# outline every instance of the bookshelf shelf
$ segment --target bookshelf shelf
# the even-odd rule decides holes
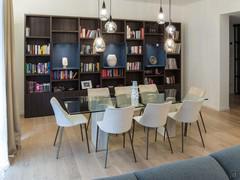
[[[159,25],[154,21],[115,19],[114,20],[118,27],[118,31],[114,33],[107,33],[104,29],[105,22],[100,21],[98,18],[37,15],[25,15],[25,37],[24,51],[25,65],[26,69],[24,78],[25,90],[25,117],[35,117],[53,114],[49,100],[54,96],[58,98],[71,97],[77,97],[83,95],[87,95],[87,91],[82,89],[82,81],[92,81],[92,88],[101,87],[111,87],[131,85],[132,81],[136,81],[140,84],[149,83],[155,83],[161,92],[172,89],[176,90],[176,99],[180,101],[181,95],[181,23],[173,23],[179,33],[176,41],[180,46],[180,54],[167,54],[161,49],[159,54],[158,46],[163,47],[166,33],[164,25]],[[106,52],[99,54],[94,54],[93,48],[94,34],[99,27],[101,31],[106,45]],[[109,53],[117,56],[117,63],[115,67],[109,67],[107,61]],[[68,68],[62,68],[62,57],[68,57]],[[151,65],[150,60],[150,56],[156,56],[158,61],[157,65]],[[168,59],[176,59],[176,66],[166,63]],[[45,64],[49,65],[47,67],[48,71],[35,71],[34,67],[47,69]],[[48,51],[43,51],[41,46],[47,45]],[[35,74],[35,72],[46,72],[46,74]],[[39,47],[41,52],[47,52],[47,54],[39,54]],[[167,84],[169,78],[171,83],[174,82],[177,84]],[[173,75],[176,81],[171,81]],[[164,69],[176,67],[178,69]],[[31,89],[33,85],[35,89]],[[41,92],[33,92],[36,90]]]

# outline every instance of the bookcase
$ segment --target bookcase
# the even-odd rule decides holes
[[[157,84],[159,91],[165,93],[166,97],[173,96],[179,101],[181,97],[181,23],[174,23],[178,31],[175,36],[177,45],[176,51],[168,54],[164,51],[164,41],[166,37],[164,25],[159,25],[155,22],[148,21],[115,19],[118,28],[116,33],[109,34],[104,31],[104,27],[105,23],[96,18],[37,15],[25,15],[25,38],[24,51],[25,61],[24,65],[25,71],[25,101],[24,105],[25,113],[25,117],[32,117],[50,115],[53,113],[49,102],[51,97],[73,97],[83,95],[87,95],[87,90],[82,88],[81,83],[84,81],[91,81],[93,88],[108,87],[112,93],[115,86],[128,86],[132,84],[132,81],[138,81],[138,84],[151,83]],[[96,34],[96,29],[100,29],[106,44],[106,49],[104,53],[99,54],[94,51],[93,44]],[[117,59],[117,64],[113,67],[109,67],[107,61],[108,54],[114,54]],[[62,57],[68,57],[68,63],[67,67],[63,67],[62,62]]]

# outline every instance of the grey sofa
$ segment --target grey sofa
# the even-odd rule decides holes
[[[229,148],[222,151],[211,154],[209,156],[187,160],[179,161],[174,163],[168,164],[153,168],[131,173],[119,176],[111,177],[101,178],[101,180],[240,180],[240,145],[235,147]]]

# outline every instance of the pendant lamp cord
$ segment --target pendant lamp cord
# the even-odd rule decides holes
[[[172,20],[171,19],[171,0],[169,0],[169,25],[170,25]]]
[[[112,16],[112,1],[110,0],[110,16]]]

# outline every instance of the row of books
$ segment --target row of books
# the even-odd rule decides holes
[[[166,77],[166,84],[175,84],[175,76],[168,76],[170,77]]]
[[[145,70],[145,75],[164,75],[164,71],[157,68],[155,68],[151,69]]]
[[[81,63],[80,67],[80,71],[83,72],[99,72],[100,68],[100,64],[98,63]]]
[[[31,44],[27,44],[27,48],[26,53],[30,55],[50,55],[50,44],[36,45]]]
[[[175,48],[170,52],[168,53],[171,54],[180,54],[181,50],[181,44],[180,43],[176,43]]]
[[[62,70],[60,71],[54,71],[53,74],[53,80],[68,80],[77,79],[78,72],[77,74],[76,70],[75,72],[71,70]]]
[[[85,55],[96,54],[96,51],[95,53],[94,48],[91,47],[93,46],[86,44],[82,44],[81,47],[80,53],[81,55]]]
[[[33,81],[28,81],[27,84],[28,90],[27,88],[29,94],[30,93],[35,93],[46,92],[50,92],[50,83],[40,83]]]
[[[144,84],[155,84],[153,79],[151,78],[144,78]]]
[[[143,47],[141,46],[128,46],[128,54],[141,54],[143,53],[142,49],[143,51]]]
[[[128,70],[133,71],[136,70],[134,71],[141,70],[141,62],[127,62],[127,70],[130,71]]]
[[[101,73],[101,75],[103,78],[110,77],[116,77],[123,76],[123,69],[103,69]]]
[[[176,59],[174,58],[167,58],[166,61],[165,69],[177,69],[178,67],[177,66]]]
[[[80,38],[95,38],[96,36],[97,30],[88,30],[85,28],[81,28],[80,26]]]
[[[176,97],[177,90],[175,89],[167,89],[166,88],[165,93],[166,98],[169,97]]]
[[[36,64],[28,63],[26,65],[25,63],[25,68],[27,69],[25,69],[27,74],[46,74],[50,73],[50,63],[40,63]]]
[[[127,26],[127,39],[144,39],[144,28],[140,28],[139,30],[132,30],[128,24]]]

